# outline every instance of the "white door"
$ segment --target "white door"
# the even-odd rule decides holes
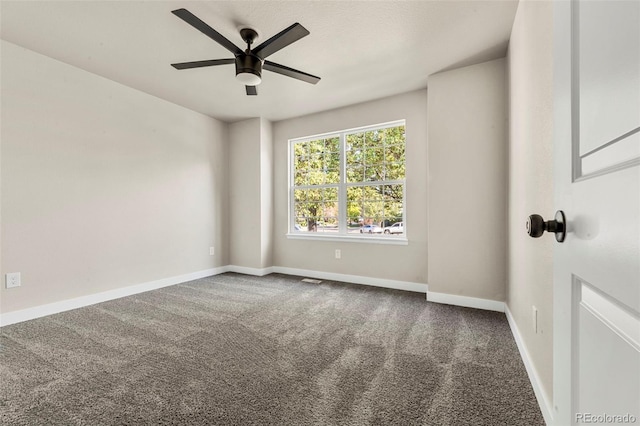
[[[556,1],[554,5],[554,90],[555,202],[557,209],[564,210],[569,225],[565,242],[554,244],[554,423],[559,425],[640,423],[640,0],[604,1],[580,1]]]

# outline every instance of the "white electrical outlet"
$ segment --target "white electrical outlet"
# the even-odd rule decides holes
[[[21,277],[19,272],[15,273],[7,273],[6,276],[6,289],[18,287],[21,285]]]
[[[215,249],[214,247],[210,247],[209,253],[211,254],[209,255],[213,255],[211,256],[215,255]]]
[[[341,257],[341,251],[340,249],[336,249],[335,252],[335,257],[336,259],[340,259]]]
[[[532,306],[532,321],[533,329],[536,334],[538,333],[538,311],[536,307],[534,306]]]

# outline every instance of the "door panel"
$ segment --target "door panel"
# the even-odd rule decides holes
[[[640,311],[640,260],[637,255],[640,251],[640,197],[638,186],[639,175],[637,167],[608,172],[600,176],[574,182],[571,186],[573,202],[572,215],[565,211],[569,225],[569,237],[561,248],[567,251],[573,264],[570,267],[570,272],[579,276],[616,300],[634,310]]]
[[[640,422],[640,1],[582,1],[554,2],[554,124],[555,200],[557,208],[566,212],[568,234],[564,243],[556,245],[554,251],[554,423],[562,426],[587,423],[585,415],[632,416]]]
[[[582,156],[638,128],[640,113],[640,38],[638,34],[638,23],[640,19],[640,1],[587,1],[578,3],[574,8],[574,15],[579,25],[574,28],[574,39],[576,44],[579,67],[578,83],[579,87],[579,105],[580,155]],[[640,139],[635,137],[636,147],[640,147]]]
[[[577,367],[575,387],[576,391],[576,413],[606,413],[612,415],[632,415],[640,419],[639,402],[636,398],[640,393],[640,334],[639,319],[634,313],[575,276],[577,300],[573,310],[579,314],[575,325],[574,334],[578,336],[578,343],[575,354],[576,358],[574,362]]]

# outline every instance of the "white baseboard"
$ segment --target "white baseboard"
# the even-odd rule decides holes
[[[505,313],[510,327],[518,348],[527,372],[544,419],[547,425],[553,425],[552,405],[547,394],[543,391],[537,371],[532,362],[516,323],[507,305],[505,303]]]
[[[245,266],[227,265],[225,272],[232,272],[256,276],[262,276],[270,274],[274,272],[273,267],[261,268],[243,267]]]
[[[17,311],[0,314],[0,326],[8,325],[103,302],[193,280],[226,272],[233,272],[256,276],[263,276],[272,273],[301,276],[319,279],[338,281],[414,292],[426,293],[428,301],[495,311],[504,312],[504,303],[500,302],[463,296],[459,296],[440,293],[428,292],[428,284],[370,277],[275,266],[264,268],[256,268],[233,265],[229,265],[163,279],[112,290]]]
[[[233,272],[256,276],[262,276],[276,272],[291,275],[297,275],[315,278],[361,284],[417,292],[426,293],[428,288],[425,284],[391,280],[360,276],[331,273],[281,267],[256,268],[233,265],[228,265],[196,272],[112,290],[16,311],[0,314],[0,327],[46,316],[103,302],[185,282],[227,272]]]
[[[423,283],[409,282],[354,275],[317,271],[293,268],[274,266],[271,272],[305,277],[358,284],[415,292],[426,293],[428,289],[428,285]]]
[[[504,302],[472,297],[427,291],[427,301],[436,303],[453,305],[500,312],[504,312],[505,306]]]
[[[197,279],[219,274],[227,271],[227,266],[224,267],[214,268],[181,275],[148,282],[70,299],[26,309],[0,314],[0,326],[4,326],[38,318],[111,300],[144,292],[186,282]]]

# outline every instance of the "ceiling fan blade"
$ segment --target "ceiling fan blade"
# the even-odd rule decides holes
[[[251,51],[253,53],[262,59],[263,59],[302,38],[310,34],[308,30],[298,23],[295,23],[289,27],[262,43]]]
[[[316,76],[275,63],[269,61],[265,61],[263,65],[263,69],[264,69],[284,75],[290,77],[307,82],[312,84],[316,84],[321,78]]]
[[[220,65],[233,64],[235,61],[235,59],[217,59],[215,60],[205,60],[201,61],[187,62],[171,64],[173,67],[179,70],[186,69],[214,66]]]
[[[257,95],[257,87],[255,86],[248,86],[247,84],[246,89],[246,94],[249,95]]]
[[[230,51],[235,55],[241,55],[243,51],[226,38],[190,12],[183,8],[172,11],[172,13],[203,33]]]

